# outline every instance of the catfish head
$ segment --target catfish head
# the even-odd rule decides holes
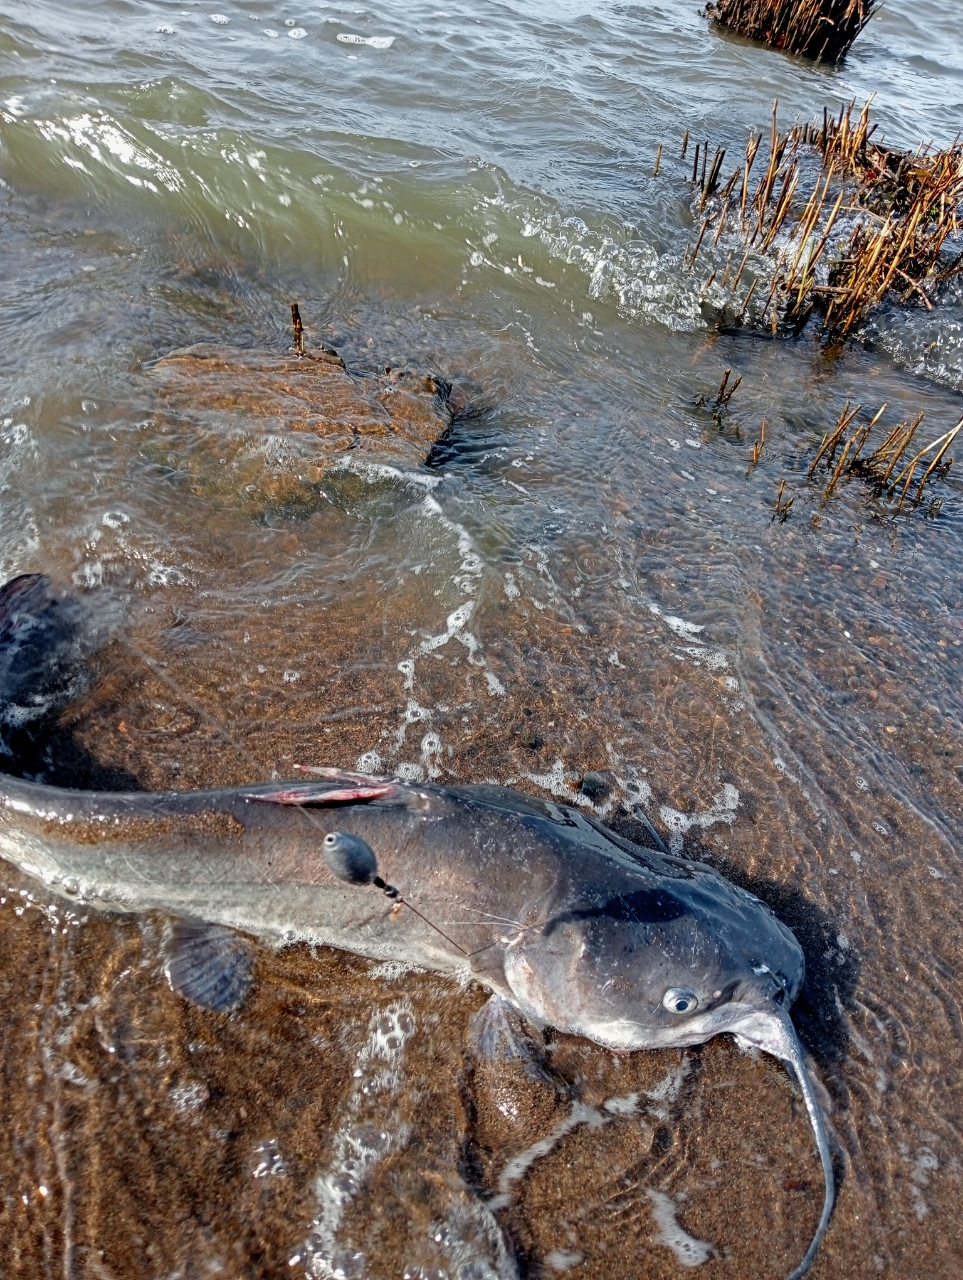
[[[798,1280],[809,1268],[828,1225],[834,1202],[834,1176],[825,1128],[789,1011],[804,979],[804,953],[792,932],[757,898],[715,875],[710,869],[689,862],[683,872],[677,862],[664,877],[646,869],[623,885],[600,888],[597,897],[552,913],[540,929],[523,931],[506,950],[503,969],[515,1003],[531,1019],[590,1039],[614,1051],[694,1046],[722,1033],[732,1033],[743,1046],[760,1048],[790,1066],[799,1082],[823,1167],[826,1194],[820,1222],[806,1255],[788,1280]]]

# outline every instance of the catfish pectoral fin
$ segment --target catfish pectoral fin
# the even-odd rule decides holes
[[[172,990],[192,1003],[219,1013],[232,1013],[244,1002],[252,983],[253,952],[248,942],[232,930],[193,919],[178,918],[167,930],[163,945],[164,971]]]
[[[543,1070],[544,1046],[537,1038],[535,1030],[515,1007],[499,995],[493,994],[483,1006],[470,1017],[468,1047],[474,1057],[496,1064],[514,1061],[530,1064],[533,1074]]]

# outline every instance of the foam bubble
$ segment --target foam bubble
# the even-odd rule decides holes
[[[649,1187],[647,1194],[652,1204],[652,1213],[659,1230],[655,1238],[657,1242],[672,1249],[680,1265],[687,1267],[699,1266],[712,1258],[715,1253],[713,1246],[688,1234],[677,1221],[675,1202],[665,1193]]]
[[[298,27],[294,27],[287,32],[290,39],[299,40],[304,38],[307,36],[307,32],[304,28]]]
[[[581,1124],[585,1124],[592,1130],[600,1128],[607,1122],[608,1117],[601,1115],[598,1110],[576,1100],[569,1115],[562,1119],[547,1136],[537,1141],[510,1159],[500,1175],[498,1185],[498,1193],[488,1200],[488,1208],[494,1212],[511,1204],[513,1184],[525,1175],[533,1164],[548,1155],[567,1134]]]
[[[356,34],[346,33],[338,33],[336,38],[340,43],[355,45],[363,45],[382,50],[390,48],[395,40],[395,36],[383,37],[364,37]]]
[[[309,1274],[320,1277],[337,1275],[347,1259],[337,1240],[345,1210],[363,1187],[368,1176],[385,1157],[406,1147],[411,1127],[401,1119],[397,1104],[405,1046],[417,1028],[411,1003],[405,997],[372,1014],[367,1041],[358,1054],[351,1094],[341,1123],[330,1145],[331,1163],[314,1184],[319,1206],[306,1247]]]
[[[159,25],[156,29],[158,34],[169,35],[174,35],[175,31],[172,27],[164,25]]]
[[[211,22],[217,25],[228,25],[230,21],[228,17],[222,14],[213,14],[211,17]]]
[[[731,784],[726,783],[720,792],[715,796],[712,808],[700,814],[688,815],[667,805],[660,806],[660,817],[670,833],[669,845],[672,853],[679,854],[683,850],[683,835],[696,825],[704,830],[716,823],[732,825],[739,802],[739,790]]]
[[[279,33],[275,30],[267,27],[264,31],[265,36],[272,39],[275,39],[279,38]]]

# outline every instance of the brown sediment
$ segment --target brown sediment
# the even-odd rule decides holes
[[[9,1280],[30,1280],[46,1273],[108,1275],[118,1280],[195,1268],[264,1280],[291,1273],[290,1258],[304,1259],[318,1207],[316,1180],[333,1167],[340,1132],[386,1147],[348,1203],[338,1229],[339,1245],[363,1259],[364,1277],[392,1277],[440,1263],[436,1233],[461,1227],[464,1254],[493,1266],[485,1200],[504,1190],[493,1220],[530,1268],[565,1250],[579,1254],[581,1275],[602,1278],[634,1257],[647,1280],[670,1280],[679,1264],[656,1239],[646,1188],[690,1189],[678,1218],[716,1246],[721,1256],[706,1275],[780,1276],[781,1259],[803,1248],[807,1224],[818,1210],[819,1180],[785,1074],[773,1063],[751,1061],[720,1042],[697,1056],[665,1051],[618,1057],[572,1037],[553,1037],[547,1046],[553,1074],[576,1083],[575,1097],[519,1067],[466,1066],[466,1025],[486,994],[416,973],[397,979],[371,976],[369,963],[328,949],[258,952],[254,996],[240,1017],[226,1018],[187,1006],[159,978],[161,923],[95,919],[54,936],[40,912],[7,919],[0,936],[0,984],[28,971],[29,989],[6,1016],[0,1167],[8,1202],[0,1207]],[[375,1083],[360,1107],[356,1064],[374,1020],[401,1005],[414,1029],[399,1059],[403,1088]],[[758,1154],[757,1166],[740,1172],[749,1197],[718,1197],[714,1170],[729,1162],[732,1125]],[[545,1145],[516,1178],[504,1178],[508,1162],[540,1141]],[[750,1243],[761,1205],[767,1228],[765,1245]]]
[[[53,838],[68,838],[73,842],[86,845],[98,845],[115,841],[125,842],[154,840],[175,835],[189,836],[193,835],[223,838],[240,837],[244,832],[244,826],[230,813],[209,811],[162,815],[139,814],[99,820],[95,817],[75,818],[63,821],[47,818],[38,822],[37,827],[40,832]]]
[[[346,1207],[337,1238],[361,1257],[364,1280],[384,1280],[445,1265],[435,1238],[447,1223],[462,1223],[475,1257],[492,1265],[481,1225],[488,1196],[498,1195],[508,1163],[540,1141],[547,1144],[514,1181],[494,1217],[530,1275],[567,1262],[574,1277],[674,1280],[680,1263],[658,1236],[649,1191],[670,1197],[681,1227],[717,1250],[699,1272],[719,1280],[782,1280],[804,1251],[819,1211],[821,1187],[810,1133],[786,1073],[771,1059],[745,1057],[723,1038],[690,1052],[654,1051],[618,1057],[581,1039],[549,1035],[543,1045],[547,1079],[471,1062],[466,1028],[486,993],[426,974],[373,973],[369,962],[328,949],[258,950],[252,1001],[233,1019],[194,1009],[169,991],[160,973],[161,920],[53,919],[20,896],[37,886],[4,864],[0,914],[0,979],[5,1029],[0,1048],[0,1223],[10,1280],[69,1273],[122,1280],[203,1270],[258,1280],[305,1274],[304,1249],[318,1210],[317,1182],[331,1171],[340,1133],[390,1134],[391,1144]],[[713,742],[732,731],[712,693],[719,674],[655,660],[615,594],[591,601],[594,630],[581,632],[538,610],[504,612],[494,599],[485,606],[486,654],[507,689],[494,710],[477,670],[456,671],[483,685],[473,702],[455,706],[450,662],[419,663],[418,698],[452,749],[442,779],[482,779],[549,771],[557,756],[587,794],[600,795],[614,729],[636,736],[620,749],[651,761],[645,742],[657,742],[662,774],[653,799],[692,815],[709,806],[721,778],[736,777],[742,792],[739,814],[722,845],[687,848],[790,887],[812,839],[826,863],[844,871],[854,839],[899,882],[869,885],[873,915],[861,942],[871,977],[858,989],[873,1009],[853,1014],[861,1031],[904,990],[902,969],[888,987],[875,924],[887,913],[903,948],[938,919],[941,956],[958,967],[961,942],[940,915],[943,887],[916,864],[928,829],[895,799],[881,797],[877,812],[898,834],[878,837],[854,797],[859,761],[814,737],[802,743],[822,789],[837,787],[840,830],[827,833],[774,774],[760,743],[734,736],[721,774]],[[278,599],[271,609],[228,613],[201,651],[172,643],[169,610],[199,610],[195,590],[172,587],[160,613],[141,620],[137,648],[164,654],[171,683],[112,649],[100,684],[70,720],[83,744],[155,789],[252,781],[248,765],[174,697],[179,685],[268,768],[303,763],[354,764],[361,752],[394,736],[407,708],[396,665],[405,624],[420,613],[412,575],[392,601],[393,626],[371,626],[372,600],[345,592],[337,610],[299,610],[294,600]],[[952,1280],[959,1246],[958,1185],[951,1177],[923,1188],[930,1215],[917,1222],[901,1168],[887,1165],[886,1133],[912,1131],[934,1090],[952,1104],[960,1044],[936,1017],[912,1025],[914,1059],[897,1043],[883,1102],[847,1056],[836,1062],[821,1017],[806,1003],[797,1017],[822,1050],[840,1133],[860,1133],[859,1164],[843,1181],[837,1213],[817,1266],[830,1276],[863,1275],[867,1239],[890,1250],[873,1275]],[[396,1091],[361,1093],[355,1073],[373,1021],[400,1000],[414,1022]],[[807,667],[872,718],[868,689],[907,660],[885,635],[857,678],[835,647]],[[837,919],[816,935],[813,990],[847,1001],[853,976],[841,962],[820,960],[845,924]],[[942,803],[955,803],[957,752],[926,761]],[[798,734],[798,713],[779,704],[768,676],[754,680],[774,724]],[[296,686],[258,668],[275,646],[302,669]],[[825,610],[801,611],[799,644],[825,644]],[[646,545],[655,565],[680,573],[655,529]],[[607,549],[586,548],[582,568],[602,581]],[[512,726],[533,723],[539,746],[526,746]],[[604,659],[616,645],[632,676]]]
[[[215,503],[257,515],[268,507],[293,511],[317,505],[319,485],[331,468],[349,460],[407,466],[420,464],[451,424],[447,384],[435,377],[395,368],[377,376],[352,374],[334,351],[324,349],[317,353],[305,352],[297,315],[295,323],[297,354],[281,355],[210,345],[196,346],[160,359],[150,368],[157,395],[156,436],[150,450],[159,465],[167,466],[193,493]]]
[[[835,64],[845,56],[877,7],[877,0],[717,0],[706,7],[705,14],[719,24],[749,38],[785,52]]]

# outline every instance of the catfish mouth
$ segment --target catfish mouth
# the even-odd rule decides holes
[[[759,1049],[776,1058],[792,1069],[801,1090],[821,1163],[824,1181],[824,1199],[820,1219],[804,1257],[786,1280],[801,1280],[812,1265],[828,1227],[835,1203],[835,1180],[825,1123],[804,1061],[802,1049],[786,1006],[791,993],[778,976],[766,970],[769,980],[762,992],[759,983],[738,984],[701,1015],[691,1020],[686,1028],[668,1029],[664,1044],[679,1047],[704,1043],[717,1034],[732,1034],[740,1045]],[[617,1053],[626,1053],[641,1046],[630,1043],[639,1025],[626,1020],[588,1033]],[[649,1035],[643,1048],[657,1047],[659,1040]]]

